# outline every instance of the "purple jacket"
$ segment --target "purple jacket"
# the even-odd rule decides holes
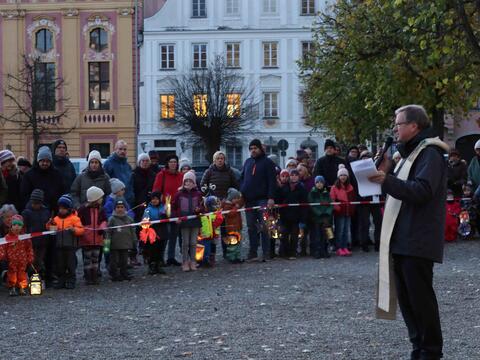
[[[175,195],[172,201],[172,214],[177,217],[187,216],[194,215],[198,214],[204,210],[203,203],[202,193],[195,188],[189,191],[182,187]],[[183,221],[180,225],[180,227],[188,227],[192,228],[201,226],[200,220],[201,219],[197,218],[186,221]]]

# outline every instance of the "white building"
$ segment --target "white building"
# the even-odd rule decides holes
[[[323,152],[323,134],[313,133],[305,123],[301,98],[302,84],[299,78],[297,61],[310,49],[312,36],[311,29],[315,13],[325,6],[325,0],[167,0],[159,10],[144,20],[144,41],[141,53],[140,124],[138,143],[141,151],[156,150],[164,153],[176,151],[179,156],[191,159],[195,165],[205,164],[203,148],[184,143],[182,139],[173,137],[171,128],[165,127],[163,119],[173,116],[168,105],[173,101],[168,79],[173,76],[207,66],[218,53],[225,56],[228,65],[237,69],[253,84],[257,84],[258,98],[260,102],[257,137],[267,146],[267,152],[281,154],[277,149],[278,140],[285,139],[289,144],[285,157],[294,156],[297,149],[308,146],[316,152],[318,148]],[[239,168],[248,156],[248,138],[226,149],[228,160],[232,166]]]

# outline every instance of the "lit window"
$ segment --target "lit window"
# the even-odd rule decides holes
[[[175,95],[164,94],[160,95],[161,115],[161,120],[169,120],[174,119],[175,115]]]
[[[227,43],[226,46],[226,66],[229,67],[236,68],[240,67],[240,43]]]
[[[53,47],[53,33],[50,31],[46,29],[42,29],[38,31],[37,31],[35,35],[35,49],[43,53],[48,53]]]
[[[268,93],[264,93],[264,118],[277,118],[278,116],[278,93],[276,92],[270,92]]]
[[[227,94],[227,116],[230,117],[239,117],[241,113],[241,96],[242,95],[233,93],[234,94]]]
[[[195,115],[198,117],[206,117],[207,115],[207,95],[203,94],[198,94],[200,95],[194,95],[194,107]]]
[[[90,33],[90,48],[95,51],[97,52],[101,52],[106,49],[108,48],[108,35],[106,31],[104,29],[100,28],[94,28]]]
[[[264,67],[278,67],[278,43],[276,42],[264,42],[263,45],[263,55],[264,59],[263,64]]]

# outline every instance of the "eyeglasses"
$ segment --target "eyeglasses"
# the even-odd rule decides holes
[[[401,126],[402,125],[410,123],[406,121],[404,122],[402,122],[393,124],[393,128],[397,128]]]

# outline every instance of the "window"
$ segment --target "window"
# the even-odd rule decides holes
[[[206,13],[206,0],[192,0],[192,17],[199,18],[204,18],[207,16]]]
[[[174,119],[175,115],[175,96],[173,95],[163,94],[165,95],[160,95],[161,116],[161,120],[169,120]]]
[[[302,15],[314,15],[315,13],[315,0],[302,0],[301,16]]]
[[[309,41],[305,41],[303,42],[302,43],[302,59],[303,61],[307,61],[308,60],[310,56],[312,56],[314,48],[313,42]]]
[[[227,43],[226,46],[226,66],[228,67],[235,68],[239,68],[240,66],[240,43]]]
[[[176,148],[176,140],[172,140],[156,139],[158,140],[154,140],[154,147],[157,148]]]
[[[273,14],[277,13],[277,0],[263,0],[263,13],[266,14]]]
[[[263,57],[264,55],[263,67],[278,67],[278,57],[277,53],[278,49],[278,43],[276,42],[266,42],[264,43],[263,44]]]
[[[160,46],[160,55],[161,59],[160,64],[160,69],[174,69],[175,67],[175,56],[174,54],[175,50],[175,46],[172,44],[163,44],[161,45]]]
[[[243,150],[241,144],[240,146],[236,145],[231,145],[233,146],[226,146],[226,154],[228,162],[231,166],[238,169],[242,168],[243,164]]]
[[[97,52],[101,52],[108,48],[108,35],[106,31],[104,29],[100,28],[94,28],[90,33],[90,49],[91,49]]]
[[[270,92],[268,93],[264,93],[264,108],[263,117],[266,118],[277,118],[278,116],[278,93],[276,92]]]
[[[275,155],[279,156],[279,150],[277,145],[266,145],[265,150],[266,150],[266,154],[267,156],[271,155]]]
[[[198,117],[206,117],[207,115],[207,95],[203,94],[198,94],[200,95],[194,95],[194,107],[195,115]]]
[[[42,29],[38,31],[37,31],[35,35],[35,49],[43,53],[48,53],[53,47],[53,33],[50,31],[46,29]]]
[[[239,117],[241,114],[241,95],[239,94],[233,93],[231,94],[227,94],[227,116],[230,117]]]
[[[204,146],[198,145],[196,145],[192,147],[192,160],[193,166],[207,166],[210,164],[209,163],[206,159],[206,150]]]
[[[235,16],[239,15],[240,11],[239,0],[226,0],[226,15],[229,16]]]
[[[110,110],[110,92],[109,69],[109,62],[90,62],[89,65],[89,110]]]
[[[202,69],[207,67],[207,44],[193,44],[193,68],[196,69]]]
[[[56,101],[55,96],[55,63],[37,63],[35,69],[35,81],[33,89],[34,96],[36,107],[38,111],[55,111],[55,105]]]
[[[95,150],[99,151],[102,158],[107,158],[110,156],[111,152],[110,148],[112,144],[108,143],[90,143],[89,146],[89,152]]]

